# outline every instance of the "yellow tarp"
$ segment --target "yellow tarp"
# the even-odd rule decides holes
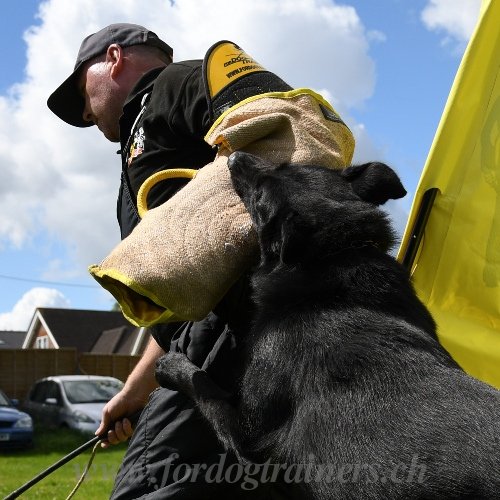
[[[398,257],[401,261],[410,241],[410,237],[424,193],[433,187],[438,190],[412,270],[414,283],[420,297],[429,308],[438,324],[440,341],[464,369],[472,375],[500,388],[500,102],[499,64],[500,60],[500,0],[483,0],[479,22],[466,50],[451,91],[419,183]]]

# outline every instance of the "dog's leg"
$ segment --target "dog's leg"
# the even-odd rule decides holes
[[[220,399],[225,400],[229,398],[230,394],[223,390],[209,378],[208,374],[195,365],[182,353],[168,352],[157,361],[155,375],[158,382],[161,386],[182,392],[187,395],[192,399],[196,401],[200,399]]]
[[[235,408],[229,403],[230,394],[225,391],[212,381],[206,372],[195,365],[182,353],[168,352],[157,361],[155,375],[158,382],[161,386],[178,391],[190,397],[197,405],[202,414],[213,427],[218,438],[225,449],[234,453],[240,462],[246,463],[241,451],[237,413]]]

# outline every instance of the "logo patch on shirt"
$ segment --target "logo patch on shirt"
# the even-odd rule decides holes
[[[141,127],[135,132],[133,141],[130,148],[128,157],[127,162],[129,167],[133,159],[137,157],[144,152],[144,144],[145,138],[144,131],[142,127]]]

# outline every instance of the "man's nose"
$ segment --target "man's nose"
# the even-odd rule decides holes
[[[93,117],[93,116],[87,105],[85,105],[82,115],[83,119],[88,122],[94,122]]]

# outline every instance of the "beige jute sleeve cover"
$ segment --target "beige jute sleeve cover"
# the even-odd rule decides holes
[[[254,154],[274,163],[309,163],[332,168],[343,168],[351,162],[354,146],[353,134],[323,98],[309,89],[298,89],[287,92],[263,94],[242,101],[221,115],[204,138],[210,145],[217,145],[218,152],[213,162],[204,166],[189,183],[165,203],[146,212],[139,223],[129,236],[120,242],[100,264],[90,266],[89,271],[94,278],[115,297],[127,319],[136,326],[149,326],[162,322],[202,319],[211,311],[255,259],[258,249],[257,240],[248,214],[232,186],[227,161],[230,154],[238,150]]]

